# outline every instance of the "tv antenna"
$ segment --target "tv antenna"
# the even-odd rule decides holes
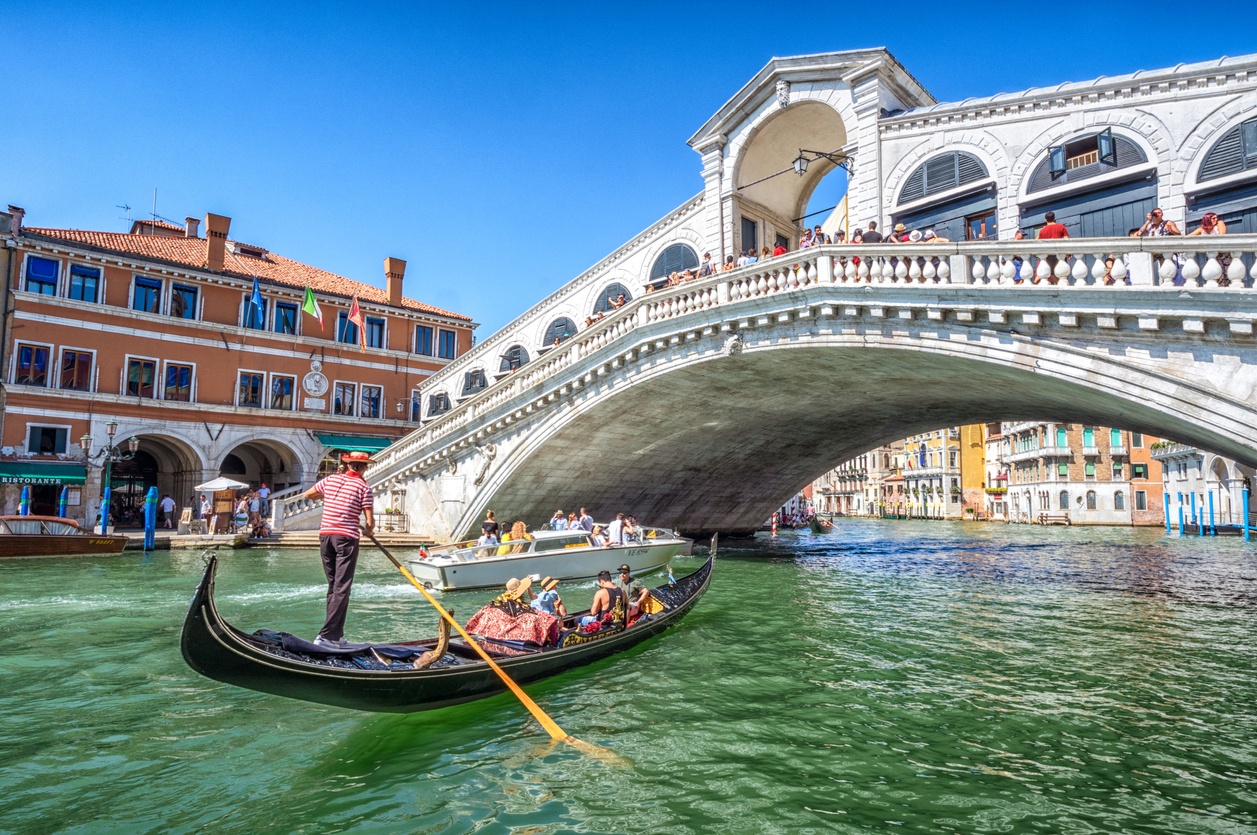
[[[132,208],[128,205],[124,204],[119,204],[115,207],[121,209],[126,213],[125,218],[119,218],[126,220],[128,223],[132,221],[131,214]]]

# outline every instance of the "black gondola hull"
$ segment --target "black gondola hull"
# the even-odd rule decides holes
[[[180,643],[184,659],[194,670],[212,679],[248,689],[301,700],[364,711],[407,713],[464,703],[506,691],[501,679],[482,661],[468,660],[455,666],[413,670],[366,670],[324,665],[315,660],[303,660],[268,651],[258,639],[231,626],[217,613],[213,597],[216,558],[210,558],[185,620]],[[710,583],[712,564],[711,558],[698,571],[677,581],[676,587],[661,587],[677,602],[670,609],[632,627],[576,646],[495,657],[495,661],[519,685],[537,681],[627,650],[656,635],[677,622],[692,607]]]

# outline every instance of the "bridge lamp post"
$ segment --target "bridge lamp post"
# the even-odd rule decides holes
[[[111,419],[105,423],[107,444],[94,454],[90,453],[93,439],[90,434],[85,434],[78,440],[88,462],[96,466],[103,466],[104,486],[102,497],[106,499],[102,504],[102,512],[101,529],[102,533],[108,532],[109,522],[109,495],[111,471],[113,462],[132,460],[137,453],[140,441],[135,435],[126,441],[128,452],[124,453],[120,444],[114,444],[113,439],[117,430],[118,422]]]
[[[849,175],[853,175],[851,156],[843,152],[828,152],[800,149],[799,155],[792,164],[793,169],[799,176],[803,176],[806,172],[810,163],[820,159],[825,159],[844,169]],[[808,158],[809,153],[812,157]]]

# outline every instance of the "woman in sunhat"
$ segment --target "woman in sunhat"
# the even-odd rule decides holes
[[[342,647],[346,645],[343,635],[349,600],[359,549],[359,517],[365,517],[364,529],[369,535],[374,528],[373,495],[364,478],[365,469],[372,461],[366,452],[352,451],[342,455],[341,460],[346,468],[346,472],[333,474],[319,481],[304,494],[304,498],[323,499],[322,515],[319,532],[322,563],[328,582],[326,621],[314,642],[317,646]]]
[[[567,611],[556,589],[558,581],[547,576],[539,582],[541,590],[531,604],[532,608],[562,618],[567,618]]]

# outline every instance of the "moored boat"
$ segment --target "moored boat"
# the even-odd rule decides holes
[[[75,521],[63,517],[30,515],[26,516],[0,516],[0,557],[69,556],[120,553],[127,543],[127,537],[122,535],[104,535],[95,533],[78,525]]]
[[[366,711],[413,712],[477,700],[506,690],[504,683],[465,641],[445,637],[385,644],[359,644],[340,649],[320,647],[286,633],[262,630],[247,634],[221,618],[213,601],[217,556],[211,556],[185,619],[181,640],[183,658],[194,670],[210,678],[244,688],[307,701]],[[605,629],[588,635],[577,627],[562,632],[556,646],[543,646],[522,642],[482,639],[481,644],[500,667],[518,684],[543,679],[629,649],[674,625],[694,605],[709,585],[715,556],[710,557],[696,572],[651,590],[660,611],[642,616],[630,626]],[[575,613],[566,622],[577,623],[582,613]]]
[[[499,587],[511,579],[532,574],[548,576],[560,580],[592,579],[602,570],[614,570],[619,564],[628,564],[634,575],[646,574],[666,566],[672,558],[693,543],[664,528],[644,528],[634,541],[622,545],[598,546],[593,544],[589,533],[582,530],[533,531],[530,540],[509,541],[493,545],[478,546],[473,543],[464,543],[432,549],[423,557],[409,561],[407,567],[427,588],[446,590]]]

